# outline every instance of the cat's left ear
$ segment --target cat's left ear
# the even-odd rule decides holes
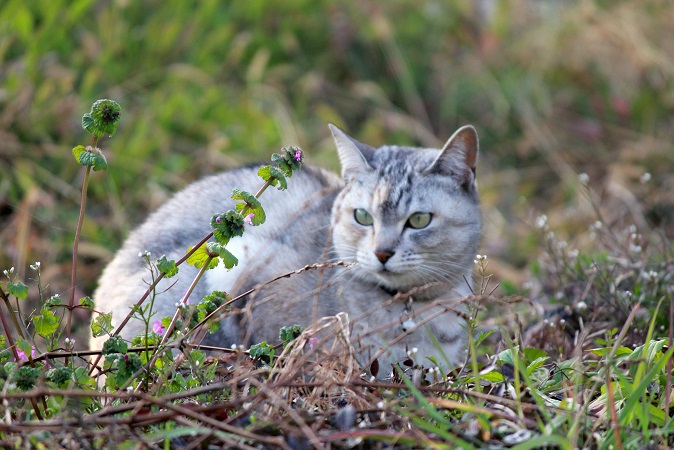
[[[428,173],[440,173],[453,176],[460,176],[464,175],[471,179],[465,179],[464,182],[473,182],[475,175],[478,152],[478,136],[474,127],[470,125],[466,125],[457,130],[449,139],[442,149],[440,154],[436,159],[425,171]]]
[[[328,124],[329,128],[333,136],[337,148],[340,161],[342,168],[342,176],[346,179],[355,174],[362,173],[373,170],[370,162],[374,154],[375,149],[358,141],[347,134],[343,130],[332,124]]]

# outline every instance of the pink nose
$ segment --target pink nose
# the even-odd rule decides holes
[[[387,251],[375,251],[375,255],[379,261],[383,264],[384,264],[393,256],[395,252]]]

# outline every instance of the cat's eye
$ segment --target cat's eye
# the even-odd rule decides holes
[[[370,213],[362,208],[357,208],[354,212],[354,217],[357,223],[364,226],[369,226],[373,224],[373,219]]]
[[[426,227],[430,224],[432,217],[432,213],[416,212],[409,217],[406,226],[416,229],[421,229]]]

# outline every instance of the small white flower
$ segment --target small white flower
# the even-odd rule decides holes
[[[537,216],[535,223],[536,228],[541,229],[546,229],[548,220],[547,216],[544,214]]]
[[[587,304],[583,301],[581,301],[577,303],[576,308],[579,312],[583,312],[583,311],[587,310]]]
[[[628,231],[631,233],[635,233],[637,232],[637,228],[636,225],[633,224],[628,227]]]
[[[649,172],[645,172],[640,178],[640,182],[641,184],[645,184],[649,182],[652,178],[651,174]]]
[[[589,175],[588,174],[583,172],[578,175],[578,179],[582,184],[587,185],[590,179]]]
[[[250,410],[252,406],[252,402],[246,402],[244,404],[243,402],[242,408],[245,410],[243,411],[248,411]]]
[[[573,249],[568,251],[568,255],[571,259],[575,259],[578,257],[579,253],[580,252],[576,249]]]
[[[378,409],[383,409],[385,405],[383,401],[379,401],[376,405]]]

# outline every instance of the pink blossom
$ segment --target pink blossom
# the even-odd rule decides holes
[[[253,213],[251,213],[244,217],[244,222],[250,225],[252,225],[252,218],[256,215]]]
[[[300,162],[302,159],[302,153],[300,149],[298,149],[297,151],[296,149],[295,155],[293,158],[296,162]]]
[[[23,361],[27,361],[28,360],[28,356],[21,350],[17,348],[17,353],[19,360]],[[34,346],[32,346],[31,353],[31,358],[35,358],[37,355],[36,350]]]
[[[314,345],[319,342],[318,338],[314,337],[310,337],[309,340],[308,344],[311,350],[312,348],[313,350]]]
[[[154,323],[153,328],[153,332],[159,335],[163,336],[165,331],[165,327],[162,325],[161,320],[158,320]]]

